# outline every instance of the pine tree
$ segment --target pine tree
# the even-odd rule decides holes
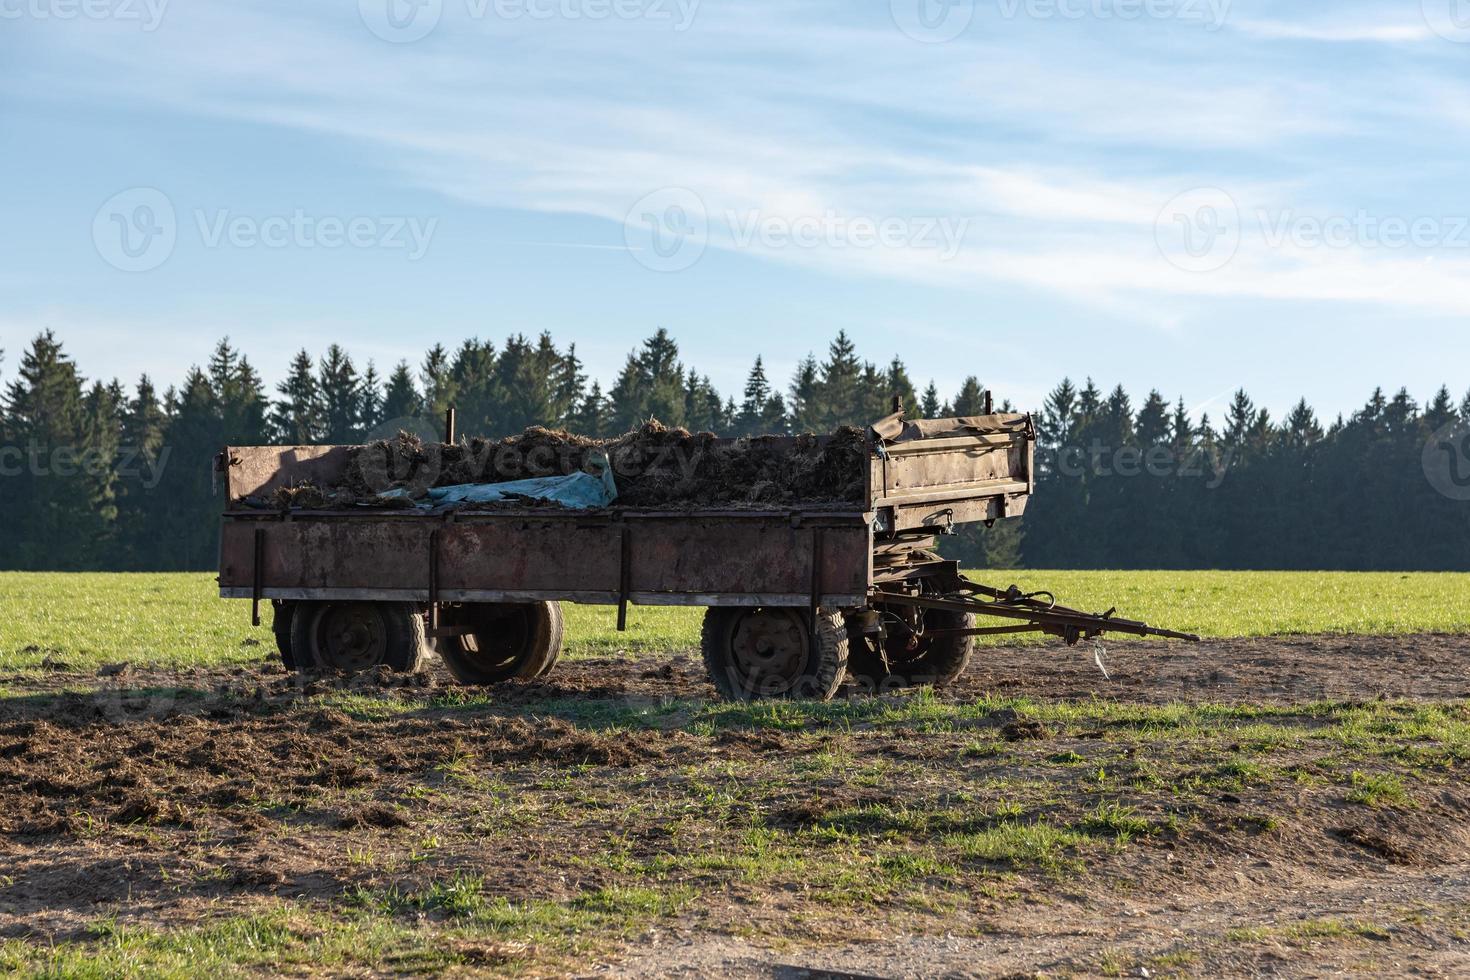
[[[310,445],[320,443],[326,432],[321,392],[316,378],[314,360],[304,348],[294,357],[287,378],[276,387],[280,397],[271,414],[274,437],[284,443],[294,445]]]
[[[899,397],[904,411],[911,418],[919,407],[919,398],[905,366],[896,354],[889,365],[885,380],[886,393],[889,399],[895,396]],[[875,418],[885,415],[891,406],[885,404]]]
[[[1424,417],[1425,425],[1432,433],[1456,421],[1456,409],[1448,386],[1441,386],[1434,398],[1425,410]]]
[[[1167,444],[1169,437],[1169,407],[1158,390],[1154,389],[1150,393],[1143,407],[1139,410],[1136,426],[1137,443],[1145,450]]]
[[[584,399],[586,379],[582,364],[576,353],[576,344],[570,344],[565,355],[556,360],[552,373],[553,400],[554,404],[553,417],[544,420],[546,425],[565,425],[578,410]],[[550,334],[543,334],[543,346],[550,346]]]
[[[442,427],[448,408],[454,404],[456,394],[450,375],[450,356],[442,344],[435,344],[426,354],[420,369],[420,380],[422,387],[422,410]]]
[[[818,385],[818,366],[814,355],[809,353],[798,365],[790,385],[790,400],[789,407],[792,428],[795,432],[804,433],[814,432],[819,428],[817,400],[819,396]]]
[[[192,367],[180,389],[168,400],[169,414],[167,441],[172,453],[171,463],[164,469],[156,491],[160,500],[170,502],[156,516],[155,532],[158,537],[155,567],[165,570],[194,570],[208,568],[216,558],[219,506],[215,477],[208,462],[230,441],[224,431],[219,398],[208,374]]]
[[[1314,412],[1303,398],[1298,402],[1283,424],[1282,433],[1285,445],[1297,449],[1303,449],[1315,444],[1323,438],[1323,431]]]
[[[808,413],[816,431],[826,432],[844,424],[852,424],[856,415],[858,421],[865,421],[871,413],[874,389],[879,387],[864,376],[871,371],[871,365],[864,365],[857,356],[855,346],[844,330],[840,332],[829,346],[828,359],[821,364],[813,404],[808,407]]]
[[[120,384],[114,380],[109,386],[95,381],[84,399],[85,428],[82,470],[88,489],[91,518],[97,530],[96,537],[88,544],[87,566],[97,568],[102,567],[114,548],[117,517],[117,465],[122,436],[122,419],[126,400]]]
[[[768,405],[771,397],[771,387],[764,368],[763,359],[757,356],[744,387],[744,399],[741,405],[735,429],[738,435],[752,435],[759,434],[764,424]]]
[[[337,344],[331,344],[319,364],[318,386],[320,391],[325,441],[329,444],[350,444],[356,442],[361,432],[362,405],[363,395],[360,379],[351,357]]]
[[[681,426],[685,424],[687,393],[685,370],[678,358],[678,347],[665,328],[659,328],[654,336],[645,341],[640,350],[630,354],[609,397],[613,426],[621,431],[632,430],[652,417],[669,426]]]
[[[943,409],[936,384],[931,380],[925,390],[920,407],[921,417],[928,419],[941,418]]]
[[[7,386],[5,400],[6,440],[23,459],[0,480],[5,499],[0,502],[0,540],[6,541],[5,562],[11,569],[86,568],[96,557],[95,544],[106,528],[93,509],[95,484],[85,471],[89,423],[80,374],[50,330],[37,336],[21,358],[16,379]]]
[[[490,437],[500,434],[503,425],[504,407],[497,376],[497,352],[493,343],[471,338],[464,341],[456,351],[448,367],[447,383],[437,386],[441,397],[448,396],[448,400],[437,406],[436,415],[442,419],[451,405],[457,409],[458,437]]]
[[[599,382],[594,381],[569,421],[572,429],[579,434],[595,438],[610,435],[608,419],[609,410]]]
[[[361,437],[377,429],[385,420],[383,413],[384,397],[383,385],[373,361],[369,360],[368,365],[363,375],[360,390],[360,412],[358,422],[358,433]]]
[[[141,570],[158,567],[157,545],[154,532],[161,512],[168,505],[157,491],[162,472],[172,461],[172,447],[165,445],[168,420],[150,378],[145,374],[139,379],[134,396],[127,404],[121,423],[121,460],[125,465],[118,475],[117,496],[118,517],[111,568]]]
[[[1053,455],[1072,441],[1076,418],[1078,393],[1070,378],[1066,378],[1049,394],[1044,404],[1038,426],[1042,450],[1047,457]]]
[[[414,420],[421,416],[424,410],[421,396],[415,385],[412,373],[406,361],[399,361],[390,375],[384,392],[381,413],[385,424],[403,428],[408,424],[408,420]]]
[[[962,418],[979,416],[984,414],[984,390],[977,378],[971,376],[966,378],[959,393],[952,403],[952,410],[958,418]]]

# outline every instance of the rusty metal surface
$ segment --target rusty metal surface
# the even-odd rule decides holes
[[[342,446],[299,446],[295,447],[227,447],[221,455],[222,459],[228,461],[225,470],[227,500],[233,502],[248,496],[267,496],[282,487],[290,487],[309,482],[328,487],[340,480],[347,464],[352,447]]]
[[[338,518],[299,514],[289,521],[273,515],[227,516],[222,529],[220,583],[222,595],[249,591],[255,582],[255,530],[265,530],[261,582],[263,597],[293,599],[361,594],[428,601],[430,592],[430,535],[438,529],[437,592],[445,602],[492,594],[586,602],[616,602],[623,588],[622,539],[626,528],[629,552],[627,587],[631,601],[642,604],[748,605],[759,596],[784,605],[806,604],[812,593],[816,527],[823,535],[818,583],[822,605],[854,605],[865,597],[870,578],[871,530],[863,515],[840,515],[795,523],[789,515],[720,517],[690,513],[597,522],[578,515],[524,516],[481,515],[452,521],[429,515],[385,520],[374,514]]]
[[[806,605],[815,595],[822,605],[861,605],[874,582],[874,554],[886,546],[874,540],[873,519],[877,516],[884,535],[908,532],[903,549],[957,524],[1020,516],[1034,487],[1034,431],[1028,416],[1007,414],[912,422],[895,413],[872,427],[865,479],[868,504],[834,512],[829,504],[761,512],[730,509],[560,512],[541,508],[455,513],[374,510],[266,512],[227,507],[221,534],[220,593],[264,598],[387,597],[417,601],[490,601],[490,597],[619,603]],[[307,483],[328,486],[340,481],[352,447],[231,447],[224,453],[229,502],[267,496],[277,488]],[[254,535],[259,529],[264,535],[257,562]]]
[[[1028,415],[1000,414],[981,417],[907,422],[890,417],[875,434],[891,433],[891,439],[869,460],[870,499],[875,510],[885,510],[888,529],[896,532],[922,528],[944,529],[953,525],[1021,516],[1034,486],[1034,433]]]

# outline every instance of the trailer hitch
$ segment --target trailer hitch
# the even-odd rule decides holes
[[[982,636],[1039,632],[1059,637],[1069,646],[1076,646],[1085,639],[1096,639],[1108,633],[1199,642],[1199,635],[1153,627],[1143,622],[1119,618],[1115,607],[1101,614],[1092,614],[1058,605],[1054,596],[1048,592],[1025,593],[1015,586],[1000,591],[960,577],[956,589],[941,595],[916,595],[894,592],[875,591],[870,598],[877,604],[914,607],[1015,620],[1011,625],[927,631],[928,636]]]

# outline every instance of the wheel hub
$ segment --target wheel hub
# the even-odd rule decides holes
[[[361,671],[382,663],[386,655],[386,632],[380,619],[373,610],[360,606],[331,607],[326,613],[320,628],[323,641],[321,646],[326,666],[338,670],[352,672]]]
[[[785,610],[752,610],[739,618],[733,632],[731,646],[735,667],[742,681],[759,690],[774,688],[786,691],[802,675],[807,666],[808,640],[797,618]]]

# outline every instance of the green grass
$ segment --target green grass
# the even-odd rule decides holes
[[[1350,777],[1350,790],[1347,796],[1348,801],[1376,808],[1406,807],[1412,803],[1402,779],[1392,774],[1366,774],[1355,770]]]
[[[1116,606],[1121,616],[1172,629],[1209,636],[1267,636],[1308,633],[1399,634],[1435,632],[1470,633],[1470,573],[1190,572],[1019,571],[974,573],[971,578],[1003,587],[1013,582],[1025,590],[1048,589],[1065,605],[1096,612]]]
[[[1016,583],[1024,589],[1050,589],[1066,605],[1099,611],[1116,606],[1122,616],[1208,636],[1260,636],[1299,633],[1399,634],[1425,632],[1470,632],[1470,574],[1024,571],[975,573],[976,579],[1000,586]],[[0,573],[0,596],[7,614],[0,622],[0,669],[33,670],[49,657],[83,670],[116,661],[181,667],[250,662],[269,651],[272,640],[268,626],[250,627],[247,602],[219,600],[209,574]],[[568,657],[659,653],[696,647],[702,609],[639,606],[631,611],[629,632],[618,635],[612,608],[566,605]]]

